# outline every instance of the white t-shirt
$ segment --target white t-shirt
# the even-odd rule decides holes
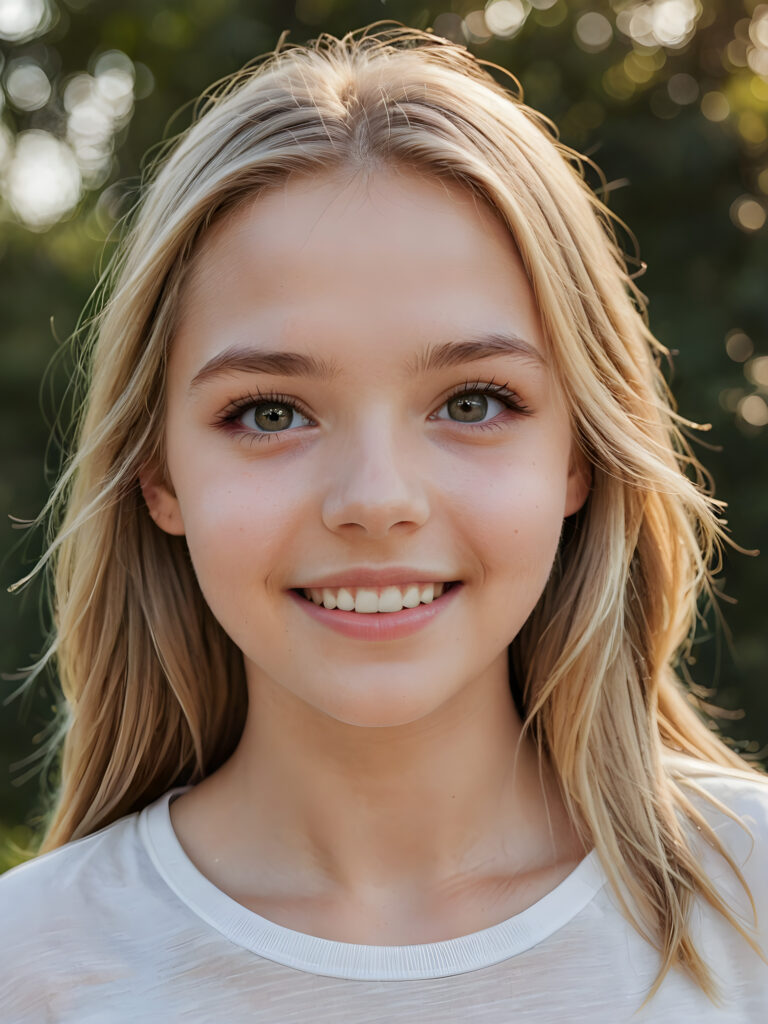
[[[393,1022],[499,1024],[666,1022],[677,1024],[766,1024],[768,1020],[768,968],[735,931],[700,899],[690,921],[697,947],[713,970],[724,996],[717,1009],[684,973],[673,969],[652,1001],[635,1016],[658,972],[658,954],[636,933],[617,908],[594,850],[551,892],[520,914],[482,931],[440,942],[407,946],[366,946],[317,938],[270,922],[229,898],[197,870],[180,845],[171,825],[168,802],[185,788],[171,790],[142,811],[9,871],[0,880],[0,1020],[5,1024],[48,1022],[75,1024],[218,1022],[225,1024],[389,1024]],[[768,787],[759,781],[744,782],[713,769],[696,780],[746,821],[755,842],[734,822],[701,801],[701,806],[743,870],[758,908],[761,945],[768,951]],[[738,913],[749,914],[747,898],[720,858],[703,842],[700,853],[712,878]]]

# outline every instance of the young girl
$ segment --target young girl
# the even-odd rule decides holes
[[[44,561],[55,565],[55,660],[67,702],[60,789],[40,855],[0,880],[5,946],[0,966],[3,1021],[489,1022],[762,1021],[768,1011],[768,785],[702,724],[673,673],[725,534],[663,382],[662,356],[603,206],[585,184],[580,156],[556,141],[551,124],[501,85],[462,46],[399,26],[284,48],[223,87],[161,165],[129,232],[110,295],[94,324],[89,389],[76,450],[51,501],[66,510]]]

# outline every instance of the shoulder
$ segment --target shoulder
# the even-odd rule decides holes
[[[695,803],[712,823],[722,822],[723,817],[737,818],[756,832],[756,837],[768,842],[768,775],[746,769],[741,771],[677,755],[664,760],[669,775]]]
[[[0,962],[0,1003],[3,1021],[60,1020],[84,1020],[74,1008],[81,994],[120,983],[125,971],[125,943],[157,915],[151,883],[152,867],[142,847],[137,814],[131,814],[92,834],[30,860],[0,876],[0,902],[3,912],[3,938]]]
[[[761,914],[763,927],[768,917],[768,776],[747,770],[743,772],[683,757],[668,759],[666,766],[670,776],[707,822],[736,866],[741,871]],[[698,845],[702,862],[713,881],[733,879],[733,871],[706,841]]]
[[[6,939],[12,937],[12,946],[5,950],[0,976],[12,965],[50,948],[56,936],[69,940],[79,934],[95,934],[117,905],[126,903],[126,897],[134,887],[140,863],[135,815],[130,815],[88,836],[31,859],[0,876],[0,903],[3,908],[3,932]]]
[[[107,881],[116,868],[124,868],[126,857],[131,849],[136,815],[129,815],[86,837],[72,841],[56,849],[33,858],[11,869],[0,876],[0,891],[5,909],[23,903],[27,911],[43,902],[48,910],[60,899],[68,900],[72,891],[86,875],[91,882],[98,879]]]

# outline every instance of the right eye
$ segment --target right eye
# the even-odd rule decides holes
[[[255,441],[269,440],[273,437],[290,432],[293,428],[312,425],[313,421],[300,407],[295,400],[281,394],[249,394],[231,403],[218,417],[219,422],[223,427],[231,432]]]

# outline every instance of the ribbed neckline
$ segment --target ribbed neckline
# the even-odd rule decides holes
[[[572,919],[592,900],[607,878],[593,849],[558,886],[526,910],[500,923],[474,933],[439,942],[402,946],[376,946],[347,943],[317,937],[281,926],[249,910],[221,891],[196,868],[179,842],[172,825],[169,808],[171,799],[192,787],[177,787],[170,790],[140,813],[138,820],[139,834],[156,869],[184,904],[206,923],[234,943],[278,964],[315,974],[351,980],[388,981],[434,979],[485,968],[519,954],[548,938]]]

